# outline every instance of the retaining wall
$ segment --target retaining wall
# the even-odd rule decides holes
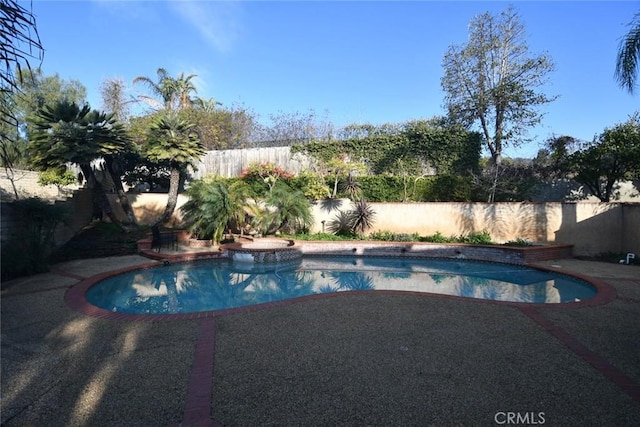
[[[59,225],[56,229],[54,236],[54,245],[59,246],[66,242],[84,227],[92,221],[93,213],[92,192],[88,189],[81,189],[73,192],[72,196],[65,200],[57,200],[50,202],[63,207],[68,213],[66,222]],[[0,209],[1,218],[0,225],[0,235],[3,246],[8,241],[17,220],[12,203],[8,203],[2,202]]]
[[[606,252],[626,253],[633,252],[640,255],[640,204],[624,203],[593,203],[589,202],[571,203],[550,202],[546,203],[380,203],[370,203],[376,214],[373,228],[368,232],[389,231],[397,233],[417,233],[423,236],[432,235],[438,232],[445,236],[459,235],[485,231],[490,234],[493,241],[501,243],[518,239],[525,239],[535,242],[574,245],[573,254],[579,256],[591,256]],[[161,213],[166,203],[166,194],[140,194],[130,196],[137,218],[143,223],[148,222]],[[312,208],[314,223],[310,232],[319,232],[334,218],[340,210],[352,209],[351,202],[341,199],[328,202],[316,202]],[[188,199],[181,194],[172,222],[173,226],[180,226],[182,220],[179,209]]]
[[[38,183],[39,173],[34,171],[22,170],[16,169],[12,170],[0,169],[0,194],[2,197],[2,201],[10,201],[15,199],[15,191],[18,191],[18,198],[38,197],[49,200],[63,200],[70,196],[74,190],[78,190],[80,186],[75,184],[63,187],[61,192],[55,185],[49,185],[43,186]]]
[[[506,247],[491,245],[444,244],[424,243],[371,242],[363,241],[314,242],[302,241],[296,241],[295,247],[303,254],[342,256],[368,256],[420,258],[438,258],[469,259],[516,264],[526,264],[555,259],[570,258],[572,254],[572,245],[564,245],[521,247]]]

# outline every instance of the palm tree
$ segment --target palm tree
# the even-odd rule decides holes
[[[214,112],[216,109],[216,107],[222,105],[222,103],[217,101],[213,98],[206,99],[199,97],[194,97],[191,101],[192,108],[193,107],[206,112]]]
[[[210,239],[215,242],[219,242],[229,223],[233,221],[241,227],[245,213],[246,200],[248,192],[248,185],[241,181],[228,185],[224,180],[216,179],[211,180],[206,179],[194,181],[188,191],[189,201],[183,205],[181,209],[184,214],[184,219],[190,231],[201,238]]]
[[[281,230],[287,233],[309,228],[313,222],[313,217],[309,202],[301,191],[294,191],[284,184],[279,184],[274,187],[267,197],[265,201],[267,208],[262,219],[263,223],[263,230],[267,233],[273,232]]]
[[[624,89],[633,94],[637,79],[638,69],[638,62],[640,55],[640,12],[635,14],[633,20],[627,25],[631,26],[629,31],[620,42],[615,71],[615,76],[620,86]]]
[[[172,105],[175,93],[175,89],[174,80],[164,68],[157,68],[157,82],[146,76],[138,76],[133,79],[133,84],[144,83],[151,91],[154,96],[140,95],[139,98],[153,108],[158,110],[163,109],[171,110]],[[159,103],[156,97],[159,97],[161,101]]]
[[[90,162],[102,158],[108,158],[128,150],[131,142],[127,133],[122,125],[114,119],[112,115],[90,109],[86,104],[81,107],[75,103],[67,101],[60,101],[52,106],[45,106],[38,111],[34,120],[34,131],[28,147],[33,165],[42,170],[61,167],[68,163],[73,163],[79,166],[88,182],[94,185],[98,202],[103,212],[116,224],[122,228],[126,229],[114,213],[104,188],[97,180]],[[128,217],[133,217],[132,211],[126,212]],[[130,208],[128,199],[124,209]]]
[[[173,81],[175,93],[174,96],[174,101],[179,109],[190,108],[193,104],[193,100],[191,97],[191,93],[197,93],[197,90],[192,80],[197,75],[191,74],[187,76],[183,73],[182,73]]]
[[[182,171],[205,153],[205,149],[193,129],[194,125],[187,121],[182,120],[173,114],[159,116],[153,119],[147,137],[146,155],[153,162],[168,161],[171,169],[167,205],[164,212],[153,225],[161,224],[167,221],[175,210]]]
[[[151,91],[154,96],[140,95],[139,98],[156,110],[162,110],[173,111],[191,107],[193,103],[191,96],[192,93],[198,93],[192,79],[198,76],[194,74],[186,75],[182,73],[176,78],[170,76],[166,69],[162,68],[157,68],[157,82],[146,76],[139,76],[134,78],[133,84],[142,83],[146,85]]]
[[[13,129],[17,128],[18,122],[13,106],[24,71],[31,70],[30,60],[42,61],[44,50],[37,31],[35,15],[15,0],[0,0],[0,32],[2,36],[2,42],[0,42],[0,66],[2,70],[0,78],[0,156],[7,165],[8,159],[4,158],[5,144],[9,141],[15,140]]]

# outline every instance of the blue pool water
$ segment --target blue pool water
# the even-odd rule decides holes
[[[214,260],[183,263],[135,271],[111,277],[95,284],[86,293],[87,300],[92,304],[110,311],[126,313],[169,314],[198,312],[240,307],[322,293],[361,290],[386,290],[424,292],[503,301],[531,303],[554,303],[580,301],[593,297],[596,293],[595,288],[586,282],[571,277],[526,267],[464,260],[330,257],[305,258],[291,263],[258,264],[236,262],[229,260]]]

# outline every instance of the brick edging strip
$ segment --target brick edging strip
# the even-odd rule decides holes
[[[194,359],[188,382],[185,401],[185,407],[181,426],[193,426],[212,427],[220,425],[212,420],[212,386],[215,351],[215,337],[216,323],[215,318],[208,318],[200,321],[198,336]]]
[[[588,348],[561,328],[545,317],[532,307],[518,307],[521,312],[541,326],[543,329],[556,338],[578,356],[607,378],[631,397],[635,401],[640,402],[640,385],[634,381],[599,355]]]

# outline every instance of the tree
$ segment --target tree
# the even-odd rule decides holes
[[[98,203],[103,212],[110,218],[113,223],[126,230],[124,226],[115,214],[102,184],[98,182],[91,162],[101,158],[106,158],[128,150],[130,140],[123,126],[110,115],[92,109],[86,104],[81,107],[74,103],[66,101],[59,101],[53,106],[46,105],[40,109],[33,122],[34,130],[28,147],[30,151],[32,164],[39,170],[58,169],[69,163],[73,163],[79,166],[89,185],[93,185]]]
[[[342,155],[331,158],[324,164],[327,176],[333,179],[334,183],[331,198],[336,198],[338,190],[338,185],[341,179],[353,179],[352,175],[353,173],[357,174],[366,172],[367,168],[365,164],[360,162],[354,162],[350,161],[347,155]]]
[[[184,215],[184,220],[189,230],[201,239],[210,239],[215,242],[220,242],[224,232],[232,221],[242,229],[248,192],[246,184],[240,181],[230,184],[225,180],[214,176],[194,181],[187,191],[189,200],[180,208]]]
[[[294,143],[308,143],[312,141],[331,141],[334,137],[335,130],[333,125],[328,119],[328,112],[325,111],[324,117],[318,117],[318,115],[313,109],[305,113],[296,112],[292,113],[287,113],[281,112],[269,115],[270,124],[261,127],[261,133],[262,145],[266,142],[279,145],[290,145]]]
[[[135,77],[133,81],[134,85],[140,83],[145,84],[150,90],[153,96],[141,95],[138,98],[149,105],[155,110],[177,111],[184,108],[189,108],[194,103],[190,93],[197,93],[197,90],[192,80],[198,76],[194,74],[188,75],[182,73],[176,78],[170,76],[166,69],[162,68],[157,68],[157,81],[153,81],[150,77],[144,76]]]
[[[128,159],[134,156],[140,159],[137,150],[133,149],[133,145],[130,145],[130,150],[104,156],[104,167],[111,177],[117,195],[129,222],[136,225],[136,219],[123,186],[122,179],[126,172],[125,166]],[[104,110],[108,113],[112,115],[114,119],[120,122],[128,122],[129,118],[129,104],[135,101],[126,99],[126,86],[124,81],[119,78],[107,78],[101,83],[100,90]]]
[[[228,109],[231,114],[231,126],[230,133],[229,148],[245,148],[256,145],[255,143],[261,141],[257,114],[249,108],[237,104]]]
[[[26,9],[15,0],[0,0],[0,30],[1,34],[0,51],[0,63],[3,70],[0,74],[0,155],[5,165],[10,165],[10,161],[4,157],[6,143],[15,139],[15,133],[8,130],[16,128],[18,122],[14,112],[15,97],[19,90],[19,85],[23,78],[23,71],[31,69],[30,61],[35,60],[41,61],[44,50],[39,38],[35,17],[32,12]]]
[[[168,198],[166,207],[162,215],[155,221],[153,225],[161,224],[169,220],[175,210],[182,172],[187,165],[193,165],[194,161],[204,154],[205,150],[193,128],[193,123],[181,120],[176,114],[164,114],[154,118],[148,132],[145,150],[147,157],[154,162],[169,161],[171,171]]]
[[[213,98],[205,99],[200,97],[196,97],[192,99],[191,106],[202,111],[209,112],[213,112],[217,109],[215,108],[223,104],[219,102]]]
[[[127,88],[123,79],[119,78],[105,78],[100,86],[100,92],[102,100],[102,107],[105,112],[112,113],[117,120],[121,122],[127,122],[129,115],[129,104],[135,101],[131,99],[127,100],[126,93]]]
[[[198,93],[192,79],[198,76],[194,74],[191,74],[187,76],[182,72],[174,81],[175,93],[174,98],[174,102],[177,103],[178,109],[182,109],[189,108],[193,106],[194,101],[191,97],[191,93]],[[206,105],[203,99],[199,103]]]
[[[583,150],[577,152],[570,156],[569,163],[575,175],[574,180],[586,186],[592,194],[599,198],[603,202],[609,202],[614,195],[615,184],[622,180],[640,178],[640,117],[636,114],[626,122],[604,130],[593,144]]]
[[[18,122],[20,135],[28,140],[30,137],[30,131],[29,127],[34,118],[43,107],[47,105],[52,107],[58,102],[64,101],[74,103],[78,105],[84,104],[86,99],[86,89],[80,81],[74,79],[70,80],[64,80],[57,73],[49,76],[45,76],[40,68],[23,72],[23,79],[19,86],[20,92],[15,98],[16,106],[16,115]]]
[[[224,109],[205,109],[194,106],[194,107],[182,109],[177,113],[180,118],[193,124],[194,126],[193,130],[198,136],[204,147],[208,150],[228,149],[233,138],[233,121],[232,113]]]
[[[267,195],[265,201],[266,209],[261,219],[262,225],[262,231],[266,234],[282,231],[286,233],[296,233],[296,232],[309,229],[313,222],[313,215],[312,215],[309,202],[300,191],[294,191],[284,184],[280,183],[273,188]]]
[[[11,182],[16,199],[18,199],[18,193],[14,181],[14,168],[18,162],[23,161],[24,146],[19,140],[19,122],[16,112],[16,98],[19,93],[19,84],[24,81],[23,72],[31,69],[31,60],[41,61],[44,51],[37,31],[36,20],[32,12],[26,9],[15,0],[0,0],[0,31],[1,35],[0,48],[0,61],[2,69],[0,73],[0,162]]]
[[[143,102],[149,105],[154,110],[171,109],[172,103],[175,93],[173,81],[166,69],[162,68],[157,68],[157,82],[154,82],[150,77],[144,76],[138,76],[133,79],[133,85],[141,83],[147,86],[151,92],[153,96],[143,95],[139,95],[138,98]]]
[[[630,29],[620,42],[617,58],[615,72],[615,77],[621,87],[633,95],[636,84],[638,71],[638,62],[640,55],[640,12],[635,14],[633,19],[628,25]]]
[[[571,143],[575,148],[574,139],[565,137],[554,140],[554,145],[552,157],[566,176],[587,187],[588,191],[603,202],[609,202],[615,195],[615,188],[617,183],[622,180],[640,178],[640,117],[637,113],[626,122],[604,130],[592,143],[586,144],[572,152]]]
[[[1,152],[0,157],[0,164],[5,170],[6,175],[10,182],[13,190],[16,201],[20,198],[15,182],[15,172],[14,168],[27,167],[27,155],[26,144],[16,139],[7,138],[2,140],[2,143],[0,149]]]
[[[525,29],[514,9],[510,6],[497,17],[485,13],[475,17],[470,23],[469,41],[463,46],[450,46],[443,59],[444,75],[441,82],[450,119],[468,126],[478,123],[496,169],[496,184],[503,148],[509,144],[516,146],[523,142],[528,128],[540,122],[542,115],[536,111],[538,107],[555,99],[535,90],[546,82],[548,73],[555,67],[547,54],[531,56],[525,40]],[[495,190],[490,193],[489,202],[493,201]]]

